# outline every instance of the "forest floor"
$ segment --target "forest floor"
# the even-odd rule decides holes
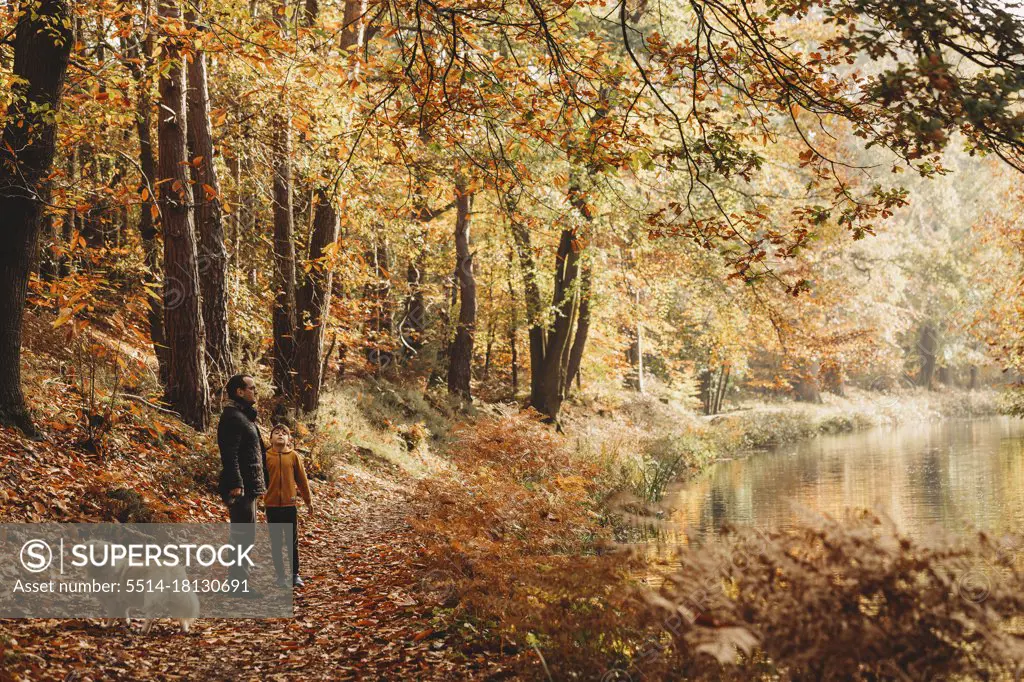
[[[46,619],[0,620],[0,680],[164,680],[415,679],[419,680],[502,679],[505,668],[501,656],[490,652],[464,652],[431,622],[438,595],[419,561],[422,547],[406,521],[407,493],[399,481],[372,477],[357,472],[342,485],[316,484],[316,514],[300,517],[302,572],[307,586],[296,590],[294,618],[261,620],[204,618],[196,621],[190,634],[181,634],[175,621],[160,621],[147,636],[139,633],[140,622],[103,629],[97,619]],[[43,456],[14,467],[10,457],[1,464],[6,491],[15,490],[26,474],[38,481],[47,468],[64,468],[62,463],[50,462]],[[35,510],[40,501],[33,493],[42,486],[31,486],[13,501],[18,508]]]

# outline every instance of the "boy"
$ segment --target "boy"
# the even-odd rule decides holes
[[[267,524],[292,524],[291,570],[293,587],[303,587],[304,583],[299,575],[297,512],[298,494],[304,501],[309,512],[313,510],[308,482],[301,456],[293,449],[290,428],[282,424],[276,424],[271,431],[271,447],[267,453],[268,484],[265,500]],[[278,586],[287,586],[283,564],[283,529],[271,527],[271,544]]]

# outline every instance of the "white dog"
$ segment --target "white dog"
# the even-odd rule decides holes
[[[150,614],[165,613],[174,613],[183,633],[189,633],[191,623],[199,616],[199,602],[195,592],[175,591],[175,580],[179,586],[188,579],[183,566],[130,566],[127,558],[121,558],[113,565],[94,566],[91,562],[85,567],[89,576],[99,581],[117,583],[120,589],[115,592],[99,592],[94,594],[109,614],[124,614],[103,619],[103,627],[108,627],[122,616],[129,625],[132,617],[139,614],[144,620],[142,634],[148,634],[157,618]],[[93,540],[86,544],[98,547],[111,544],[101,540]],[[139,585],[148,589],[129,591],[128,584]],[[162,581],[163,591],[151,590],[147,588],[158,585]]]

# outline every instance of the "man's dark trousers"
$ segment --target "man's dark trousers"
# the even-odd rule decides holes
[[[256,497],[243,495],[235,499],[233,504],[229,505],[230,530],[229,543],[234,546],[242,548],[238,551],[244,552],[246,548],[255,544],[256,538]],[[254,588],[248,583],[244,589],[240,582],[249,578],[251,568],[247,560],[243,559],[240,564],[231,566],[228,575],[228,580],[239,580],[239,590],[246,589],[250,591]]]

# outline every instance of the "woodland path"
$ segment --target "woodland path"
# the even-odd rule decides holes
[[[500,679],[507,676],[495,657],[454,651],[443,632],[435,632],[431,624],[432,610],[437,603],[439,587],[424,577],[424,566],[418,562],[419,545],[405,518],[408,508],[405,493],[396,486],[385,488],[365,480],[354,485],[325,485],[318,488],[317,511],[314,516],[300,514],[302,571],[307,587],[296,591],[294,619],[256,620],[199,619],[186,636],[169,620],[159,622],[147,637],[122,625],[106,630],[98,620],[0,620],[0,631],[20,642],[0,673],[0,680],[311,680],[417,680]]]

